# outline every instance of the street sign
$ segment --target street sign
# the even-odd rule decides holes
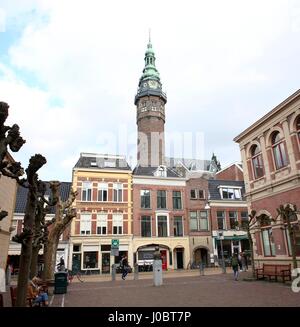
[[[119,256],[119,249],[111,248],[111,256]]]
[[[111,244],[111,249],[119,249],[119,239],[112,239]]]

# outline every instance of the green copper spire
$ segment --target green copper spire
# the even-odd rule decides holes
[[[140,98],[152,96],[158,97],[166,104],[167,100],[166,94],[162,90],[162,85],[160,81],[160,75],[155,65],[155,54],[153,50],[151,41],[150,30],[149,32],[149,40],[145,54],[145,66],[143,70],[143,73],[139,81],[138,89],[135,98],[135,104],[136,106]]]
[[[145,53],[145,59],[144,57],[145,62],[145,66],[143,70],[143,73],[141,77],[140,82],[146,80],[150,79],[154,79],[160,81],[160,76],[158,71],[155,66],[155,54],[152,47],[151,39],[150,34],[150,30],[149,33],[149,42],[147,46],[147,49]]]

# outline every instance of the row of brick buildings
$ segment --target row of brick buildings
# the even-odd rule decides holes
[[[241,169],[240,165],[233,165],[217,173],[207,171],[207,176],[197,177],[179,175],[175,168],[160,166],[157,170],[150,167],[137,167],[132,171],[123,157],[82,153],[73,170],[73,183],[62,183],[61,195],[63,199],[67,197],[70,188],[77,189],[78,195],[74,204],[78,212],[69,229],[62,237],[58,248],[57,261],[63,255],[69,268],[96,273],[110,273],[112,263],[118,263],[123,254],[127,254],[130,265],[137,263],[142,269],[151,267],[155,245],[159,245],[163,260],[163,269],[186,269],[194,262],[198,265],[201,261],[207,265],[219,265],[221,257],[221,252],[218,232],[222,231],[224,235],[223,245],[225,258],[229,258],[233,253],[248,249],[245,232],[237,230],[235,222],[247,218],[247,209],[244,197],[244,182],[239,180],[222,180],[223,176],[232,170]],[[26,200],[26,190],[18,188],[16,207],[13,223],[14,234],[21,232]],[[9,250],[10,261],[17,268],[21,245],[11,242]],[[119,254],[115,257],[111,252],[112,239],[119,239]],[[51,212],[46,219],[52,219],[53,214]]]

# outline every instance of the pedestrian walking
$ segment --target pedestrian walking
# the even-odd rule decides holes
[[[245,271],[249,270],[248,269],[248,260],[247,255],[244,251],[243,254],[244,261]]]
[[[240,269],[240,271],[243,271],[242,267],[243,269],[242,262],[242,252],[239,253],[237,259],[238,257],[238,265]]]
[[[236,253],[234,253],[232,258],[231,260],[231,264],[234,274],[234,280],[238,281],[239,270],[239,266],[238,257]]]
[[[122,277],[122,278],[124,281],[128,273],[128,262],[127,257],[128,256],[124,255],[121,261]]]

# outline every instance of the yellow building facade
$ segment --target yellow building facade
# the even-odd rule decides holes
[[[124,157],[81,153],[80,157],[73,170],[72,185],[74,190],[79,191],[74,205],[77,211],[77,217],[72,221],[70,239],[70,250],[69,265],[73,271],[79,270],[83,273],[92,274],[107,274],[111,273],[112,264],[120,262],[122,255],[127,255],[129,265],[133,266],[132,233],[132,172]],[[119,244],[119,249],[118,253],[114,253],[111,246],[113,240],[117,240]]]

